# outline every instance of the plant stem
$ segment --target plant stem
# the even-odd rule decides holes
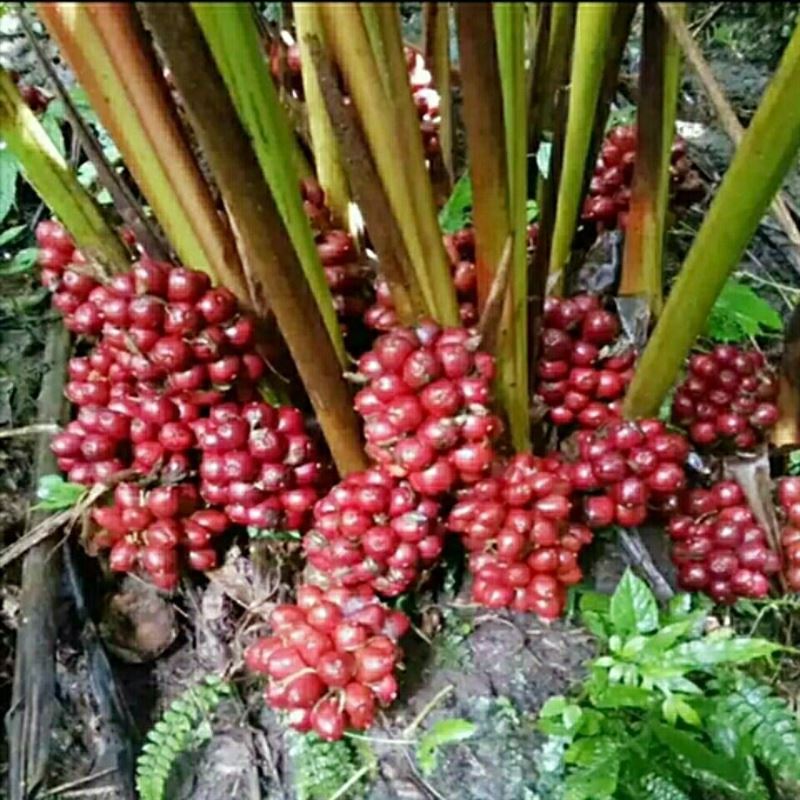
[[[643,296],[652,314],[657,315],[662,307],[662,258],[669,189],[671,154],[680,75],[680,48],[655,6],[645,6],[643,35],[643,52],[637,115],[637,154],[632,186],[631,203],[626,230],[622,275],[619,295]]]
[[[0,136],[23,167],[26,179],[72,235],[80,248],[110,272],[124,270],[128,264],[127,254],[119,238],[104,218],[94,200],[81,185],[34,114],[24,102],[16,86],[6,71],[0,68]]]
[[[302,80],[317,177],[326,195],[326,202],[336,220],[345,225],[348,221],[349,189],[340,151],[320,89],[315,65],[310,55],[307,36],[317,36],[324,45],[324,36],[318,10],[313,2],[294,2],[293,6],[298,44],[302,63]]]
[[[252,7],[246,4],[228,3],[192,3],[191,6],[232,99],[239,118],[251,141],[264,177],[279,209],[341,365],[345,366],[347,359],[340,329],[308,219],[303,209],[298,176],[291,159],[286,157],[296,145],[265,62]]]
[[[432,188],[426,172],[418,119],[411,96],[400,34],[398,11],[394,4],[369,5],[320,3],[319,7],[331,52],[343,74],[381,179],[400,229],[430,314],[444,324],[458,324],[458,310],[448,262],[437,220]],[[364,19],[370,19],[369,30],[377,48],[387,59],[379,66]]]
[[[510,227],[508,205],[508,181],[502,93],[498,91],[500,76],[491,3],[456,3],[463,106],[473,199],[473,218],[475,231],[478,307],[482,312]]]
[[[230,288],[245,303],[248,299],[241,266],[229,231],[223,222],[183,133],[170,93],[133,5],[121,3],[37,3],[37,12],[55,39],[88,96],[94,109],[123,155],[125,163],[148,201],[180,259],[191,267],[204,270]]]
[[[431,72],[434,86],[439,95],[440,110],[438,135],[440,146],[440,156],[431,160],[432,179],[436,182],[438,193],[447,199],[455,179],[453,164],[453,110],[451,84],[450,41],[450,3],[425,2],[423,6],[423,54],[427,65]]]
[[[564,273],[570,253],[580,207],[592,131],[606,59],[606,48],[611,32],[611,26],[615,11],[616,3],[578,3],[575,31],[575,38],[563,159],[558,189],[556,212],[548,271],[562,288]]]
[[[353,110],[344,100],[332,62],[318,39],[312,37],[309,42],[309,52],[317,70],[321,93],[339,140],[343,156],[343,163],[357,203],[363,214],[378,258],[380,272],[389,285],[398,319],[402,325],[409,325],[425,315],[425,301],[399,228],[391,210],[388,198]]]
[[[509,290],[499,334],[498,351],[498,392],[508,415],[512,442],[517,452],[530,450],[530,424],[528,358],[528,316],[527,209],[527,86],[525,64],[525,9],[523,4],[502,2],[493,5],[503,103],[508,183],[509,228],[513,238]]]
[[[272,194],[264,178],[251,142],[237,116],[233,103],[195,18],[187,5],[153,4],[144,7],[144,13],[162,48],[192,123],[227,206],[256,308],[273,310],[341,475],[364,467],[365,459],[361,446],[358,423],[332,342]]]
[[[661,317],[641,359],[626,397],[624,411],[628,418],[655,415],[674,380],[697,335],[702,331],[709,313],[728,277],[735,267],[800,148],[800,103],[796,102],[796,88],[800,83],[800,25],[798,25],[746,131],[671,291]]]

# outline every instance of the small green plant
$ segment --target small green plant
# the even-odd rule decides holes
[[[340,800],[353,800],[364,795],[366,775],[375,758],[367,744],[348,737],[334,742],[326,742],[313,733],[301,734],[290,732],[290,744],[289,753],[292,761],[293,784],[297,794],[297,800],[330,800],[333,796]],[[359,779],[352,780],[359,774]],[[351,780],[351,785],[345,790]]]
[[[712,340],[726,343],[747,342],[754,336],[774,336],[782,330],[782,320],[777,311],[766,301],[760,297],[748,286],[733,279],[729,279],[715,303],[707,321],[706,334]]]
[[[782,648],[769,640],[735,635],[732,629],[711,624],[709,604],[684,595],[676,596],[665,611],[660,611],[654,596],[645,583],[628,570],[611,598],[589,593],[582,596],[581,607],[585,624],[601,640],[601,654],[590,663],[588,675],[575,699],[559,696],[550,698],[540,712],[539,728],[565,747],[561,769],[565,769],[563,800],[630,800],[642,798],[673,800],[711,796],[745,800],[767,800],[773,785],[782,784],[796,788],[800,785],[800,725],[784,700],[776,696],[771,688],[745,673],[740,666],[766,658]]]
[[[33,506],[33,510],[59,511],[74,507],[88,494],[88,488],[82,485],[66,481],[59,475],[41,475],[37,488],[36,496],[39,502]]]
[[[202,682],[188,689],[173,702],[148,734],[137,763],[136,784],[141,800],[166,800],[170,796],[167,792],[170,777],[177,761],[184,754],[211,739],[213,734],[211,718],[221,701],[232,693],[231,685],[218,676],[207,676]]]
[[[473,736],[477,729],[475,724],[467,720],[459,718],[439,719],[420,739],[416,750],[417,761],[424,775],[430,775],[436,768],[440,751],[443,746],[463,741]]]

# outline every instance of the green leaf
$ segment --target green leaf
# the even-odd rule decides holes
[[[544,180],[549,178],[551,158],[552,158],[552,143],[547,141],[542,141],[540,144],[536,154],[536,161],[538,171]]]
[[[609,737],[598,737],[582,740],[571,747],[566,754],[566,760],[570,763],[577,763],[580,767],[569,772],[564,784],[564,800],[603,800],[614,797],[618,784],[620,761],[618,750],[618,742]]]
[[[18,162],[5,143],[2,143],[0,151],[0,222],[4,221],[16,200],[17,177],[19,173],[19,167]]]
[[[458,180],[454,186],[451,195],[439,213],[439,222],[443,233],[453,233],[468,226],[472,220],[472,207],[473,201],[471,180],[468,172],[465,172]]]
[[[656,629],[658,625],[658,608],[656,600],[648,586],[628,568],[611,598],[610,609],[610,618],[615,632],[624,635],[630,635],[636,633],[647,633]]]
[[[707,323],[706,335],[713,340],[725,342],[736,342],[747,341],[752,337],[777,332],[782,329],[782,320],[777,311],[750,287],[731,278],[727,282],[713,307]]]
[[[66,157],[66,147],[60,120],[55,112],[50,111],[48,106],[48,110],[43,113],[40,118],[40,122],[62,157]]]
[[[527,200],[526,209],[527,222],[529,226],[538,219],[539,215],[539,207],[537,201],[532,199]]]
[[[780,645],[767,640],[741,637],[726,639],[707,638],[683,643],[664,654],[661,665],[666,668],[679,667],[686,669],[700,669],[721,664],[741,664],[771,655],[781,649]]]
[[[426,775],[431,774],[436,768],[437,763],[438,749],[442,746],[462,741],[472,737],[477,729],[475,724],[467,720],[459,718],[438,720],[421,738],[417,747],[417,760],[422,771]]]
[[[702,723],[699,714],[684,700],[676,695],[668,695],[662,703],[662,712],[665,718],[671,725],[675,725],[678,719],[682,719],[685,723],[694,727],[700,727]]]
[[[595,707],[606,709],[631,708],[640,708],[644,709],[650,707],[653,701],[653,693],[638,686],[611,685],[591,695],[591,701]]]
[[[691,734],[660,723],[651,722],[650,727],[657,738],[677,756],[688,769],[693,776],[710,779],[714,783],[740,796],[737,789],[747,783],[746,771],[740,761],[712,751]]]
[[[20,236],[20,234],[26,230],[28,226],[25,224],[21,224],[9,228],[0,233],[0,247],[13,241]]]
[[[563,696],[552,696],[547,699],[540,710],[539,713],[540,718],[560,717],[568,706],[568,700]]]
[[[38,257],[38,248],[33,247],[20,250],[8,261],[0,264],[0,275],[9,276],[19,274],[30,271],[35,265]]]
[[[57,510],[70,508],[74,506],[87,494],[88,490],[85,486],[65,481],[58,475],[45,475],[40,477],[37,489],[36,496],[41,501],[32,508],[36,510]]]

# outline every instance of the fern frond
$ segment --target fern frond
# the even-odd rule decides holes
[[[345,739],[327,743],[314,733],[300,734],[289,732],[291,738],[289,752],[292,761],[293,781],[298,800],[326,800],[335,795],[356,772],[364,767],[366,761],[365,756],[351,739]],[[345,800],[354,800],[364,795],[365,785],[363,780],[350,787]]]
[[[730,726],[734,727],[740,737],[747,737],[752,744],[752,752],[780,779],[795,784],[800,783],[800,724],[796,715],[784,699],[774,694],[771,687],[743,674],[732,690],[718,699],[716,713]]]
[[[224,697],[232,693],[232,687],[218,676],[208,676],[199,684],[191,687],[174,700],[161,718],[148,733],[137,763],[136,782],[140,800],[167,800],[166,789],[173,767],[180,756],[212,737],[211,717]]]

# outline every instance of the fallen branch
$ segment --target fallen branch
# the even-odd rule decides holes
[[[629,566],[637,568],[648,583],[657,599],[663,602],[669,600],[675,593],[672,587],[657,567],[649,551],[643,541],[637,529],[618,529],[618,537],[624,557]]]
[[[56,710],[55,686],[56,682],[55,651],[57,636],[55,609],[58,597],[61,560],[58,546],[42,537],[27,553],[23,564],[20,600],[20,626],[17,634],[14,675],[10,710],[7,717],[9,749],[9,800],[29,800],[39,795],[46,785],[52,739],[51,732]],[[38,416],[41,421],[60,418],[63,385],[69,351],[69,334],[60,324],[50,330],[44,357],[50,368],[43,380],[38,401]],[[36,451],[35,476],[55,472],[55,459],[50,450],[48,437],[42,436]],[[31,519],[42,518],[37,512]]]

